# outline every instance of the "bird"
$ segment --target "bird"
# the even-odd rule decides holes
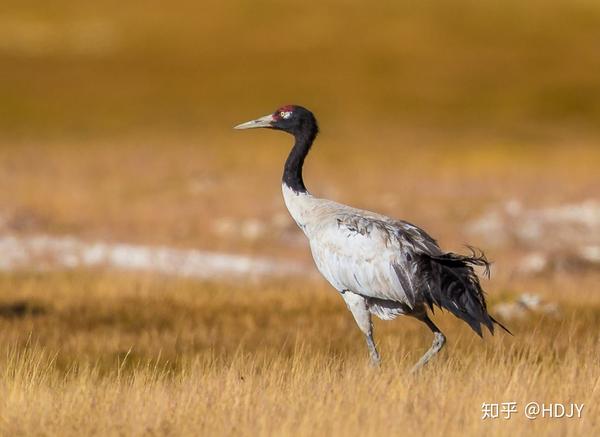
[[[510,334],[508,329],[488,313],[485,296],[474,267],[482,267],[488,278],[490,265],[484,253],[469,246],[470,254],[464,255],[443,251],[435,240],[422,229],[408,222],[314,196],[306,188],[302,173],[305,160],[319,132],[317,120],[311,111],[299,105],[285,105],[268,115],[237,125],[234,129],[266,128],[285,132],[294,136],[294,144],[285,162],[282,180],[282,191],[285,204],[291,216],[307,238],[316,267],[325,279],[338,291],[365,337],[371,364],[378,367],[381,360],[373,335],[372,314],[383,320],[391,320],[401,315],[410,316],[424,323],[434,334],[432,345],[412,368],[413,373],[418,371],[442,349],[446,342],[446,337],[430,318],[427,311],[433,313],[435,308],[445,309],[466,323],[482,338],[482,325],[493,334],[495,324]]]

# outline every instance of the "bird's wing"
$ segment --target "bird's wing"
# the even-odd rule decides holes
[[[422,230],[412,224],[372,213],[350,210],[342,210],[322,218],[320,225],[310,239],[311,249],[317,266],[326,279],[339,291],[350,290],[366,297],[389,300],[406,304],[412,308],[415,301],[414,293],[416,287],[418,263],[416,259],[420,253],[440,254],[441,252],[436,242]]]

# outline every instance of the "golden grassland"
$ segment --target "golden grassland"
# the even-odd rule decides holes
[[[460,250],[464,241],[483,247],[495,262],[493,280],[485,283],[491,304],[531,291],[561,306],[562,319],[539,316],[508,324],[516,336],[501,334],[480,341],[465,324],[437,311],[435,319],[449,338],[447,349],[418,376],[408,371],[432,341],[429,331],[416,321],[406,318],[375,325],[384,363],[379,370],[369,368],[364,341],[338,295],[323,283],[297,279],[253,284],[188,282],[166,277],[117,274],[113,272],[3,273],[0,277],[0,435],[321,435],[379,435],[386,433],[469,435],[544,434],[557,435],[592,435],[598,433],[600,297],[597,273],[550,273],[538,278],[515,277],[510,273],[527,247],[492,247],[465,232],[465,224],[489,208],[515,198],[532,207],[597,198],[600,155],[593,136],[499,140],[487,135],[444,134],[405,130],[397,135],[388,127],[375,131],[367,127],[348,133],[326,127],[307,163],[306,184],[318,194],[421,224],[448,249]],[[141,134],[105,139],[5,140],[0,152],[0,184],[11,188],[0,192],[4,233],[73,235],[89,240],[125,241],[286,257],[310,263],[306,242],[269,233],[252,240],[215,233],[215,227],[222,218],[271,220],[276,214],[285,214],[279,184],[281,167],[290,140],[281,134],[263,131],[242,136],[233,132],[186,134],[158,137]],[[522,409],[527,401],[585,403],[583,419],[525,419]],[[481,403],[518,401],[520,411],[510,420],[481,420]],[[285,231],[301,237],[291,221]]]
[[[338,295],[320,280],[295,278],[282,281],[203,283],[152,275],[119,274],[112,271],[37,272],[3,273],[0,277],[0,435],[217,435],[230,434],[253,435],[369,435],[395,433],[466,435],[546,434],[555,435],[592,435],[598,432],[600,296],[597,271],[550,273],[537,277],[514,276],[512,272],[524,249],[518,246],[490,247],[464,233],[465,223],[489,207],[516,197],[531,206],[583,200],[597,195],[598,152],[591,141],[564,143],[554,138],[552,145],[477,144],[471,140],[451,146],[429,137],[397,138],[380,136],[382,146],[365,153],[360,136],[342,146],[326,131],[308,163],[307,182],[317,193],[407,219],[422,225],[448,248],[460,250],[465,240],[483,247],[495,262],[491,281],[484,281],[491,305],[530,291],[560,305],[561,319],[538,315],[508,323],[515,337],[499,333],[482,341],[463,323],[444,313],[436,312],[435,320],[450,339],[447,348],[418,376],[408,371],[433,340],[429,331],[418,322],[408,318],[376,323],[376,335],[384,361],[381,369],[370,369],[363,339]],[[224,134],[206,139],[190,137],[73,144],[23,142],[1,150],[0,179],[12,188],[1,192],[5,232],[67,234],[84,238],[196,247],[286,257],[309,263],[309,251],[302,239],[288,241],[270,233],[252,241],[214,234],[213,224],[221,217],[270,219],[272,215],[284,212],[279,190],[279,174],[288,139],[264,131],[241,139]],[[585,403],[583,419],[525,419],[522,409],[527,401]],[[481,403],[518,401],[520,411],[510,420],[481,420]],[[194,181],[214,178],[207,189],[195,190]],[[395,172],[395,167],[406,160],[410,164]],[[260,171],[248,169],[250,159]]]
[[[338,295],[320,280],[295,278],[282,281],[203,283],[152,275],[119,274],[112,271],[18,272],[0,274],[0,435],[316,435],[371,435],[391,433],[466,435],[546,434],[555,435],[592,435],[598,432],[600,294],[598,272],[549,273],[536,278],[511,274],[524,248],[511,245],[487,250],[494,263],[492,280],[484,282],[491,304],[531,291],[560,306],[561,319],[538,315],[508,323],[515,337],[500,333],[481,342],[464,323],[437,311],[434,319],[450,339],[447,348],[418,376],[408,371],[432,341],[430,332],[418,322],[408,318],[376,323],[376,335],[384,361],[380,369],[369,368],[364,340]],[[244,137],[229,136],[132,139],[79,143],[38,143],[27,141],[0,149],[0,183],[11,188],[0,193],[5,219],[2,232],[66,234],[83,238],[173,245],[275,255],[310,262],[307,245],[268,234],[251,241],[214,234],[213,225],[221,217],[270,219],[272,215],[284,212],[279,190],[279,174],[288,139],[268,131]],[[449,146],[442,138],[423,136],[397,138],[378,134],[381,141],[365,154],[361,136],[341,142],[325,131],[309,160],[306,180],[314,192],[420,223],[447,247],[459,250],[465,240],[488,249],[484,241],[471,240],[464,231],[465,223],[489,207],[516,197],[531,206],[583,200],[597,195],[599,153],[590,140],[563,142],[554,138],[552,144],[488,144],[468,139]],[[525,419],[522,409],[527,401],[585,403],[583,419]],[[519,411],[511,420],[481,420],[482,402],[519,402]],[[207,187],[197,191],[195,182],[209,181]]]
[[[563,312],[562,319],[538,316],[510,323],[514,337],[500,333],[481,342],[464,324],[445,314],[436,313],[436,320],[449,337],[448,347],[418,376],[408,371],[432,340],[425,326],[407,318],[375,325],[384,361],[380,369],[369,368],[365,344],[340,298],[323,284],[305,281],[238,285],[201,283],[101,272],[74,273],[12,274],[0,277],[0,432],[4,435],[218,435],[229,434],[252,435],[378,435],[392,433],[467,435],[543,434],[548,435],[594,435],[598,429],[600,300],[597,293],[598,274],[583,275],[575,283],[570,276],[525,281],[514,286],[529,286],[559,301]],[[522,408],[528,401],[585,403],[583,419],[525,419]],[[520,411],[510,420],[481,420],[481,403],[518,401]],[[492,303],[501,294],[492,291]]]
[[[105,270],[60,272],[21,271],[0,273],[0,435],[380,435],[385,434],[508,435],[598,435],[600,390],[600,274],[596,271],[566,271],[527,276],[513,274],[521,256],[533,249],[510,241],[503,246],[489,246],[484,236],[467,235],[466,224],[488,210],[515,199],[532,208],[598,199],[600,88],[600,8],[595,0],[516,1],[381,1],[366,8],[362,2],[333,0],[317,4],[259,1],[146,1],[143,6],[109,0],[93,2],[4,1],[0,20],[0,235],[31,234],[72,235],[83,239],[163,245],[265,255],[311,263],[307,245],[284,209],[279,186],[281,168],[291,139],[274,132],[232,132],[230,127],[288,103],[300,103],[315,111],[323,128],[305,171],[307,186],[316,194],[414,222],[430,232],[446,249],[460,251],[465,241],[482,248],[494,262],[492,280],[484,282],[491,306],[529,291],[559,305],[561,317],[535,315],[508,323],[515,337],[500,333],[481,342],[463,322],[437,311],[434,318],[450,340],[446,349],[418,376],[408,370],[431,343],[431,333],[417,321],[407,318],[374,324],[384,362],[379,370],[370,368],[363,339],[341,299],[323,281],[308,277],[283,280],[201,282]],[[525,419],[522,408],[527,401],[584,403],[583,419]],[[481,403],[518,401],[520,411],[510,420],[481,420]],[[219,231],[224,220],[237,225],[251,219],[267,225],[267,232],[251,238]]]
[[[203,283],[152,275],[119,274],[111,271],[76,271],[69,273],[14,272],[0,274],[0,434],[7,435],[199,435],[316,435],[370,435],[402,432],[459,435],[547,433],[553,435],[592,435],[598,431],[600,298],[597,272],[549,273],[538,278],[512,275],[524,247],[491,247],[465,234],[465,224],[493,205],[515,198],[533,207],[582,200],[597,196],[599,153],[592,140],[498,144],[475,140],[421,135],[396,137],[377,133],[378,145],[364,149],[365,133],[340,139],[325,131],[308,162],[307,183],[317,193],[416,222],[440,239],[445,247],[460,250],[465,240],[483,247],[495,262],[493,280],[484,282],[491,304],[531,291],[560,305],[561,319],[533,315],[526,320],[508,322],[514,337],[500,333],[481,342],[463,322],[436,311],[435,320],[450,339],[447,348],[418,376],[408,371],[433,340],[429,331],[418,322],[404,317],[393,322],[376,322],[376,336],[385,362],[379,370],[369,368],[364,341],[338,295],[321,281],[295,278],[282,281]],[[29,140],[0,149],[0,181],[11,189],[0,192],[4,233],[74,235],[84,238],[205,248],[286,257],[309,263],[309,251],[304,241],[268,234],[251,241],[215,234],[213,225],[222,217],[265,219],[284,212],[279,186],[280,168],[290,140],[270,131],[242,137],[231,134],[146,139],[142,137],[74,143],[72,139],[41,144]],[[583,419],[525,419],[521,410],[527,401],[585,403]],[[519,402],[519,412],[510,420],[481,420],[482,402]],[[292,224],[286,232],[299,233]]]

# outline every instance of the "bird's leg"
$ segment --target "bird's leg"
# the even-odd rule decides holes
[[[431,330],[434,334],[434,339],[431,347],[421,358],[412,369],[410,373],[414,373],[418,371],[436,354],[441,350],[445,343],[446,339],[443,333],[439,329],[431,320],[426,313],[414,317],[424,322]]]
[[[372,326],[371,329],[369,333],[365,335],[370,357],[370,362],[373,367],[378,367],[380,364],[380,356],[375,344],[372,333]]]
[[[365,298],[355,293],[349,291],[345,291],[341,293],[348,308],[351,312],[359,328],[363,333],[365,335],[371,361],[371,365],[375,367],[380,364],[380,356],[377,350],[373,337],[373,329],[371,319],[371,315]]]

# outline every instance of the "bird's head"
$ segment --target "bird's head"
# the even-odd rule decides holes
[[[287,105],[281,107],[271,114],[235,126],[234,129],[268,128],[285,131],[295,136],[304,133],[310,133],[315,135],[318,131],[317,123],[315,118],[311,111],[301,106],[295,105]]]

